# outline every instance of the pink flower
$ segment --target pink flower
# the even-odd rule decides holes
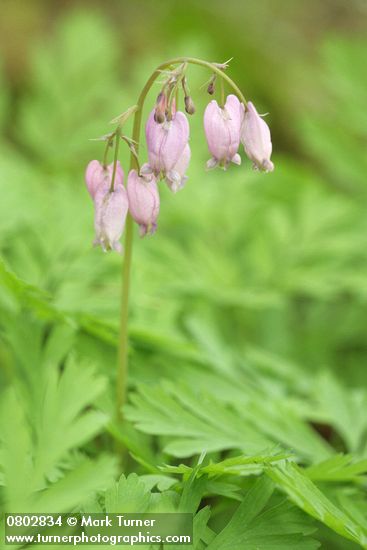
[[[263,171],[270,172],[274,170],[274,165],[270,159],[272,151],[272,146],[270,130],[268,126],[258,113],[254,105],[250,102],[248,102],[245,112],[242,130],[241,140],[247,155],[253,163],[254,168]]]
[[[207,168],[214,168],[218,164],[226,168],[230,162],[237,164],[241,164],[241,158],[238,153],[238,149],[240,142],[240,135],[243,118],[243,106],[235,95],[228,95],[224,108],[219,107],[218,103],[214,100],[210,102],[206,108],[204,115],[204,128],[209,150],[213,157],[207,163]]]
[[[158,177],[161,173],[164,177],[168,172],[174,168],[181,156],[188,142],[189,136],[189,125],[185,114],[179,111],[173,114],[172,119],[161,124],[157,123],[154,119],[155,109],[150,114],[146,126],[146,138],[148,151],[149,165],[152,172]]]
[[[157,218],[159,213],[160,201],[158,189],[155,176],[146,177],[140,176],[136,170],[131,170],[128,176],[127,187],[127,192],[129,203],[129,209],[132,217],[140,225],[140,233],[142,237],[148,233],[153,234],[157,227]]]
[[[93,200],[95,209],[95,216],[94,221],[96,237],[94,243],[96,245],[100,245],[104,251],[112,249],[121,252],[122,247],[119,241],[124,229],[126,217],[128,209],[128,200],[126,191],[123,185],[123,180],[124,176],[122,168],[119,162],[117,164],[114,185],[114,191],[110,192],[111,183],[113,171],[113,162],[105,168],[98,160],[92,160],[87,167],[85,177],[87,188]]]
[[[94,198],[95,210],[95,238],[94,245],[100,245],[104,251],[110,250],[114,250],[121,253],[122,247],[119,241],[124,230],[127,212],[128,212],[128,198],[127,193],[122,183],[119,183],[112,192],[105,188],[100,188],[96,193]]]
[[[185,183],[188,178],[185,174],[189,164],[191,156],[191,152],[189,144],[187,144],[182,153],[180,157],[174,167],[166,175],[166,182],[169,188],[175,193],[179,190],[182,189]]]
[[[91,160],[87,166],[85,174],[85,179],[88,191],[92,198],[93,199],[96,193],[97,189],[110,187],[113,170],[113,162],[106,167],[105,167],[97,160]],[[115,182],[115,187],[116,187],[122,184],[124,176],[122,168],[119,161],[118,161],[116,169]]]

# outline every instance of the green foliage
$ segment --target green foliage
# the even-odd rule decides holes
[[[358,483],[365,481],[361,476],[367,472],[367,459],[357,460],[351,455],[346,455],[338,454],[329,459],[315,465],[308,467],[307,472],[308,477],[315,481],[354,481]]]
[[[258,453],[276,442],[283,441],[289,446],[299,450],[301,455],[317,458],[327,456],[330,451],[318,436],[288,407],[278,399],[269,403],[269,395],[255,401],[254,395],[247,399],[244,390],[241,403],[235,402],[224,404],[217,400],[204,393],[196,395],[191,389],[165,382],[161,388],[139,387],[139,395],[132,395],[132,407],[125,408],[127,418],[137,423],[138,428],[148,433],[174,436],[173,440],[165,447],[165,451],[176,456],[189,456],[202,450],[215,451],[226,449],[241,449],[248,453]]]
[[[354,520],[341,510],[336,507],[294,464],[289,464],[285,466],[278,467],[268,471],[270,477],[284,489],[290,497],[298,506],[309,514],[322,522],[339,534],[360,544],[363,548],[367,548],[367,531],[363,526],[358,524],[358,520]]]
[[[107,492],[103,503],[98,509],[99,511],[114,512],[122,511],[131,512],[152,512],[163,511],[167,512],[188,511],[194,513],[194,543],[193,548],[200,549],[204,545],[211,550],[229,548],[248,548],[260,550],[264,549],[291,548],[298,547],[306,549],[318,548],[319,544],[308,537],[316,530],[306,516],[284,500],[279,502],[271,501],[274,485],[267,477],[260,478],[248,492],[229,520],[227,525],[219,532],[209,526],[210,520],[210,508],[203,508],[197,512],[197,506],[203,493],[201,489],[205,486],[197,480],[197,470],[190,475],[183,483],[181,495],[170,491],[163,491],[159,493],[153,493],[146,487],[141,478],[132,473],[129,477],[122,476],[117,484]],[[193,497],[196,493],[197,498]]]
[[[364,388],[347,389],[340,384],[336,379],[326,372],[320,378],[315,390],[316,396],[320,405],[322,419],[326,423],[332,423],[340,435],[343,439],[348,450],[355,452],[359,455],[367,457],[367,441],[366,437],[367,429],[367,420],[365,412],[367,409],[367,390]]]
[[[263,511],[273,491],[273,485],[265,478],[261,478],[250,490],[224,529],[207,545],[210,550],[248,548],[252,550],[270,549],[270,550],[294,548],[311,549],[318,548],[319,544],[311,539],[303,537],[313,532],[306,518],[286,502],[274,505]]]
[[[105,133],[108,121],[136,100],[137,91],[157,62],[152,51],[140,64],[130,62],[130,48],[119,55],[118,38],[102,14],[78,12],[59,20],[52,35],[31,47],[27,90],[21,90],[12,107],[15,124],[8,125],[11,94],[6,86],[0,86],[0,122],[3,128],[0,162],[0,389],[1,409],[0,456],[0,502],[5,511],[187,511],[194,514],[195,550],[318,548],[318,538],[325,549],[366,548],[367,400],[365,365],[367,246],[365,174],[364,42],[329,39],[320,50],[326,72],[302,65],[314,89],[289,119],[288,103],[276,105],[285,149],[296,131],[301,154],[280,153],[281,143],[274,145],[276,170],[271,176],[252,173],[249,165],[205,173],[206,148],[202,128],[202,110],[207,100],[199,90],[207,76],[194,70],[190,84],[199,115],[190,119],[193,157],[186,188],[175,196],[162,186],[160,225],[155,238],[135,241],[131,304],[130,347],[130,394],[123,425],[113,422],[121,258],[92,249],[93,209],[82,182],[84,165],[91,158],[101,158],[100,144],[89,139]],[[208,50],[208,59],[215,55],[207,44],[186,39],[178,47],[194,54]],[[111,454],[122,445],[130,451],[122,466]],[[249,90],[259,84],[257,67],[249,67]],[[275,78],[274,98],[284,97],[284,84]],[[127,173],[127,150],[120,157]],[[147,112],[157,92],[155,88],[148,99]],[[233,70],[243,69],[240,56]]]
[[[116,469],[115,459],[104,454],[92,459],[78,451],[83,445],[101,431],[108,418],[100,412],[85,408],[91,406],[104,388],[104,381],[96,376],[91,370],[69,361],[60,377],[55,367],[50,366],[45,374],[44,385],[40,380],[41,388],[35,407],[31,406],[24,392],[8,389],[3,397],[1,417],[1,464],[4,480],[6,509],[15,512],[40,511],[67,511],[80,505],[92,495],[109,485]]]
[[[363,91],[367,83],[365,72],[362,68],[364,64],[364,52],[365,44],[358,39],[352,42],[335,39],[325,42],[322,52],[324,66],[328,68],[321,78],[325,89],[325,93],[318,107],[314,110],[312,115],[303,116],[301,124],[302,135],[308,149],[315,155],[336,184],[348,189],[360,192],[365,195],[366,189],[364,174],[367,166],[362,144],[366,137],[366,113],[361,108]],[[332,162],[327,161],[332,158]]]
[[[101,135],[104,131],[104,121],[110,119],[117,114],[123,99],[115,76],[117,72],[117,44],[107,25],[100,19],[82,14],[73,14],[64,24],[47,44],[41,44],[34,48],[32,59],[32,94],[23,100],[17,128],[19,139],[36,154],[50,165],[64,170],[79,157],[85,155],[90,148],[88,139]],[[80,48],[78,44],[88,44],[88,48]],[[108,94],[109,101],[105,103],[106,89]],[[77,126],[79,131],[74,131]]]

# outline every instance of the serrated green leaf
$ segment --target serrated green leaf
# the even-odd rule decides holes
[[[365,549],[367,546],[367,531],[357,522],[350,518],[340,509],[330,501],[302,471],[299,467],[292,463],[282,465],[267,469],[267,475],[283,490],[287,493],[293,502],[303,510],[326,525],[340,535],[359,544]]]
[[[240,549],[259,550],[293,549],[295,548],[310,549],[319,548],[319,543],[307,537],[313,530],[303,516],[296,511],[286,503],[269,508],[264,512],[264,508],[273,493],[274,485],[270,480],[264,477],[259,479],[249,491],[227,525],[214,539],[208,546],[208,550]]]

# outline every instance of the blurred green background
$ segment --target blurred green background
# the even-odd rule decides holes
[[[269,406],[267,420],[246,419],[271,440],[297,450],[306,462],[323,458],[316,449],[324,437],[337,449],[367,456],[366,328],[367,324],[367,116],[366,103],[367,3],[363,0],[225,0],[77,1],[1,0],[0,39],[0,379],[2,388],[15,383],[24,399],[25,417],[39,417],[44,370],[50,363],[64,367],[70,359],[92,368],[107,381],[106,390],[90,397],[108,416],[113,409],[121,257],[93,249],[93,210],[83,182],[86,162],[103,156],[103,144],[89,140],[110,131],[109,121],[135,102],[142,86],[157,64],[173,56],[188,55],[221,62],[233,57],[228,73],[262,113],[268,112],[267,122],[272,129],[275,172],[266,175],[253,172],[242,151],[243,166],[206,173],[207,152],[201,117],[209,99],[203,86],[211,75],[195,67],[189,70],[189,84],[198,112],[190,118],[192,158],[187,186],[175,196],[161,183],[161,211],[156,236],[142,240],[135,238],[131,304],[131,388],[146,384],[170,395],[169,381],[206,392],[221,403],[251,401],[255,407]],[[318,439],[313,448],[282,428],[283,410],[277,427],[267,424],[281,401],[303,422],[313,422]],[[201,450],[200,443],[183,443],[148,451],[135,434],[122,437],[145,462],[190,455]],[[142,431],[169,438],[178,433],[172,418],[172,429],[140,425]],[[142,418],[135,403],[128,415],[134,423]],[[150,111],[159,88],[157,84],[148,98],[146,112]],[[89,441],[86,453],[96,457],[101,449]],[[122,148],[121,163],[128,173],[128,151]],[[344,540],[331,542],[329,548],[348,548]],[[106,434],[101,433],[102,449],[111,448]],[[55,407],[55,423],[63,409]],[[229,446],[213,445],[213,451]]]

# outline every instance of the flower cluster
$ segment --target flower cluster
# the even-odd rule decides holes
[[[124,174],[119,162],[117,164],[113,187],[112,188],[113,172],[113,163],[104,167],[99,161],[93,160],[88,164],[85,177],[87,188],[94,202],[95,214],[94,220],[95,230],[94,245],[100,245],[104,251],[111,250],[122,252],[122,247],[119,241],[124,230],[126,218],[128,211],[140,227],[140,233],[143,237],[146,233],[154,233],[160,205],[156,178],[153,174],[144,176],[139,175],[136,170],[131,170],[128,176],[126,189],[124,185]]]
[[[155,233],[160,206],[158,182],[163,179],[171,191],[175,193],[183,187],[187,179],[186,173],[191,157],[189,141],[190,130],[188,120],[184,112],[176,110],[176,101],[173,96],[171,82],[177,82],[171,78],[158,96],[155,107],[150,113],[145,127],[148,161],[141,168],[130,170],[125,188],[124,183],[124,173],[118,161],[108,165],[95,160],[88,164],[85,177],[87,187],[95,205],[95,244],[101,246],[103,250],[112,250],[121,251],[120,238],[123,232],[128,211],[139,226],[141,236]],[[204,115],[204,130],[211,158],[207,161],[207,168],[211,169],[219,166],[225,169],[232,163],[240,165],[242,160],[238,151],[241,142],[248,157],[256,170],[268,172],[273,170],[274,166],[271,160],[272,146],[269,127],[251,102],[244,104],[233,94],[227,96],[225,103],[222,107],[214,99],[207,105]],[[192,115],[195,111],[194,103],[188,93],[185,76],[180,77],[185,96],[184,101],[186,112]],[[133,142],[116,131],[112,136],[116,141],[123,137],[134,153]],[[211,79],[208,92],[213,94],[215,79]],[[111,136],[107,136],[109,147]]]
[[[274,166],[270,159],[272,147],[270,131],[265,121],[259,115],[251,102],[244,106],[235,95],[229,95],[223,107],[219,106],[216,100],[211,101],[206,108],[204,115],[204,127],[209,150],[212,156],[207,163],[207,168],[211,169],[218,165],[226,169],[230,162],[240,165],[241,159],[238,150],[241,141],[246,153],[252,162],[255,169],[268,172],[273,170]]]

